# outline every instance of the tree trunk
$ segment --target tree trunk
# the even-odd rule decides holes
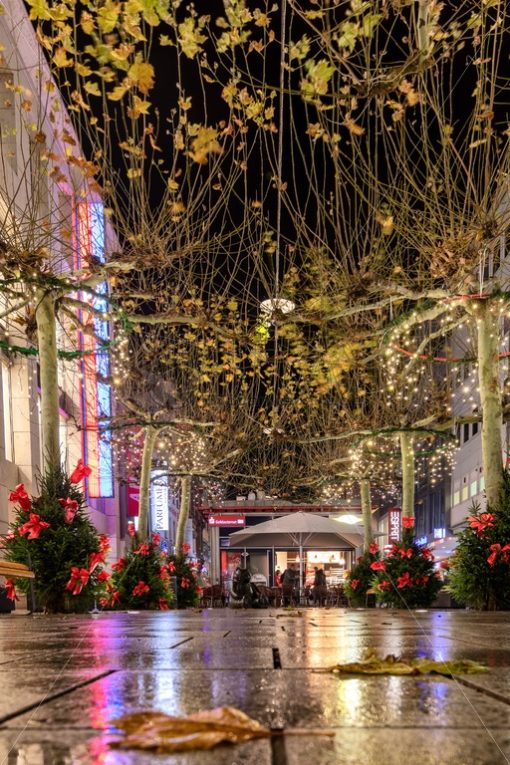
[[[488,505],[493,506],[497,503],[503,483],[502,435],[501,434],[503,421],[501,388],[499,376],[499,315],[490,311],[491,303],[480,303],[480,309],[475,315],[477,319],[478,347],[478,372],[482,418],[482,454],[486,496]]]
[[[150,500],[150,488],[152,459],[156,437],[158,432],[156,428],[152,426],[146,426],[144,433],[144,439],[141,470],[140,485],[139,516],[138,532],[142,540],[148,537],[148,523]]]
[[[42,467],[44,473],[51,469],[57,469],[61,463],[59,431],[59,400],[57,340],[55,310],[55,300],[51,294],[45,293],[39,299],[36,310],[36,318],[39,356],[41,397]]]
[[[179,553],[184,543],[184,539],[185,529],[189,514],[191,503],[191,499],[192,475],[186,475],[181,477],[181,494],[180,507],[175,542],[176,552]]]
[[[364,526],[364,552],[368,552],[369,546],[373,541],[372,522],[371,491],[370,479],[363,479],[359,481],[362,514]]]
[[[400,432],[401,459],[402,479],[402,516],[414,517],[415,475],[415,457],[413,443],[413,435],[408,432]]]

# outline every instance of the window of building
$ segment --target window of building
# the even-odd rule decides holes
[[[479,423],[477,422],[476,422],[472,424],[472,436],[475,436],[478,432],[479,427]]]
[[[7,362],[2,361],[1,369],[2,381],[2,400],[3,428],[5,452],[5,459],[10,462],[14,461],[13,437],[12,416],[11,381],[10,376],[10,368]]]
[[[469,423],[465,423],[463,426],[463,443],[466,443],[469,439]]]
[[[463,479],[462,484],[461,501],[464,501],[468,499],[469,495],[469,488],[468,483],[467,476],[464,476]]]

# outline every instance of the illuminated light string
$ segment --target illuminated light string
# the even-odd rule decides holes
[[[394,344],[391,344],[391,348],[401,354],[406,356],[439,363],[463,363],[467,364],[472,363],[476,363],[477,359],[474,357],[459,358],[461,357],[442,357],[416,353],[416,352],[407,350]],[[498,358],[500,359],[506,359],[510,357],[510,351],[500,352]]]

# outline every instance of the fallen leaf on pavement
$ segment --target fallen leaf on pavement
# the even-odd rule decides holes
[[[335,731],[326,729],[304,729],[270,730],[238,709],[231,707],[222,707],[196,713],[186,717],[173,717],[157,711],[150,711],[128,714],[111,722],[111,726],[123,731],[126,735],[121,740],[110,743],[112,747],[151,750],[161,753],[167,753],[190,750],[206,750],[225,743],[235,744],[258,738],[287,735],[335,737]]]
[[[128,714],[111,722],[111,725],[123,731],[127,736],[111,745],[118,747],[152,750],[163,752],[210,749],[222,743],[239,743],[255,738],[268,737],[272,735],[271,731],[239,710],[231,707],[223,707],[196,713],[186,717],[173,717],[160,712],[151,711]]]
[[[291,610],[293,611],[288,611],[285,613],[276,615],[276,618],[293,617],[301,617],[303,616],[303,612],[299,610]]]
[[[478,673],[487,671],[486,667],[472,660],[435,661],[424,658],[417,658],[406,660],[390,655],[383,658],[377,657],[374,653],[370,653],[361,661],[335,665],[328,670],[336,674],[398,675],[406,676],[434,674],[447,676]]]

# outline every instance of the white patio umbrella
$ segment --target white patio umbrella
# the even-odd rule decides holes
[[[363,545],[363,531],[362,527],[343,523],[311,513],[297,512],[276,519],[251,526],[229,535],[231,547],[299,547],[300,571],[300,589],[302,585],[303,559],[303,550],[307,548],[318,548],[348,550],[352,550]]]

